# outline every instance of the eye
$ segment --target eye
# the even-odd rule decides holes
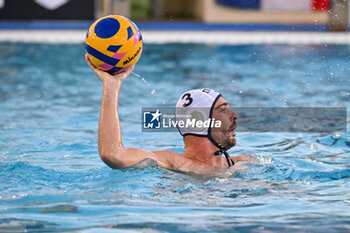
[[[222,108],[221,111],[221,112],[225,113],[226,112],[226,108]]]

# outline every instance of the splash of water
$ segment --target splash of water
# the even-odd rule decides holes
[[[132,72],[133,75],[139,79],[148,86],[148,88],[152,89],[151,90],[151,92],[150,90],[151,95],[156,96],[156,91],[146,79],[140,75],[134,72]]]

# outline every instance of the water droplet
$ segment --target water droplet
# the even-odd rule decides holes
[[[146,80],[146,79],[142,77],[141,79],[147,86],[151,86],[150,85]]]
[[[139,77],[141,76],[135,73],[133,71],[132,74],[138,77]]]
[[[149,92],[153,95],[155,95],[156,91],[156,90],[152,88],[151,84],[148,82],[147,81],[145,78],[140,76],[140,75],[133,72],[131,73],[133,74],[138,78],[150,88],[151,88],[153,89]]]

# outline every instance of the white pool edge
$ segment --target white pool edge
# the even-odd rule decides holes
[[[148,30],[146,31],[142,31],[144,43],[160,44],[171,43],[194,43],[217,44],[239,45],[250,44],[350,44],[350,33],[342,32],[337,33],[331,32],[263,32],[223,31],[154,31]],[[77,44],[84,42],[86,31],[80,30],[0,30],[0,42],[19,42],[36,43],[59,44]]]

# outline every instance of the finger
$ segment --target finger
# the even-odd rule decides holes
[[[128,68],[132,71],[131,72],[134,70],[135,66],[135,65],[134,63],[133,65]]]
[[[127,78],[131,73],[134,69],[134,66],[136,65],[131,65],[133,66],[130,66],[125,70],[120,73],[115,74],[114,77],[115,77],[119,78],[123,80]]]
[[[129,68],[125,71],[127,75],[128,75],[133,72],[135,65],[131,65],[133,66],[127,67]]]
[[[103,76],[104,71],[103,71],[99,69],[93,64],[92,63],[88,56],[86,55],[88,54],[85,54],[86,60],[88,64],[88,65],[97,76],[100,77],[102,74]]]
[[[85,58],[89,67],[94,71],[96,68],[91,62],[86,52],[85,57]]]

